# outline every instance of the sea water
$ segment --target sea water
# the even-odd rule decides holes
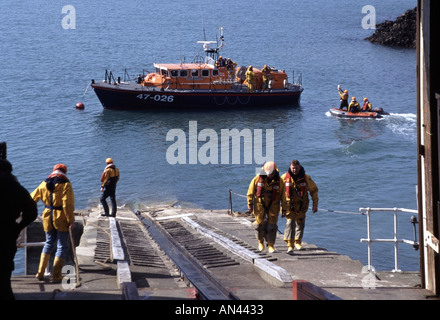
[[[367,262],[367,245],[359,240],[366,237],[366,217],[359,214],[359,207],[394,207],[416,209],[416,53],[414,49],[389,48],[363,40],[375,31],[365,28],[364,6],[373,7],[376,23],[394,19],[417,4],[415,0],[363,1],[257,1],[131,1],[125,2],[110,0],[103,2],[67,1],[21,2],[6,0],[0,4],[0,18],[2,87],[0,99],[0,140],[7,142],[9,159],[19,180],[30,192],[49,175],[54,164],[64,162],[75,191],[76,209],[82,209],[99,204],[101,175],[107,157],[113,158],[121,173],[117,191],[118,205],[135,210],[149,206],[168,204],[209,209],[228,209],[230,189],[233,193],[233,210],[246,211],[246,193],[250,182],[261,163],[245,161],[245,146],[241,145],[239,162],[233,162],[169,164],[166,154],[173,142],[165,138],[173,128],[189,133],[190,122],[196,122],[198,132],[207,129],[219,135],[225,129],[273,131],[273,154],[281,174],[286,171],[291,160],[298,159],[319,187],[319,210],[316,214],[308,213],[304,241]],[[144,70],[152,71],[152,62],[190,62],[198,54],[203,54],[198,40],[215,40],[220,34],[220,27],[224,27],[225,46],[221,54],[241,65],[260,68],[265,64],[286,71],[290,78],[302,75],[304,89],[299,106],[248,111],[174,112],[132,112],[104,110],[89,85],[91,80],[101,81],[107,68],[123,78],[125,69],[133,79]],[[367,96],[375,107],[382,107],[392,115],[377,120],[344,120],[329,116],[328,110],[339,105],[338,84],[359,100]],[[391,270],[394,266],[393,244],[373,244],[373,266],[378,270]],[[373,217],[373,238],[393,238],[392,214],[376,213]],[[399,246],[399,267],[404,270],[418,270],[418,252],[408,245]],[[413,231],[409,214],[402,214],[399,220],[399,237],[413,240]],[[23,272],[23,253],[20,248],[16,260],[16,273]],[[199,152],[206,140],[197,142],[196,149],[188,148],[187,153]],[[75,104],[80,101],[85,104],[85,110],[75,110]],[[279,227],[283,231],[285,220],[280,218]]]

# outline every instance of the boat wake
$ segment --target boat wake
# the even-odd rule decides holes
[[[392,113],[383,119],[387,122],[386,123],[388,128],[395,134],[404,136],[412,139],[413,138],[415,139],[417,135],[417,115],[412,113]]]
[[[392,133],[396,135],[402,136],[406,139],[413,141],[417,138],[417,115],[412,113],[391,113],[380,118],[349,119],[333,117],[329,110],[324,115],[337,119],[342,119],[341,126],[337,131],[339,132],[338,137],[344,141],[340,141],[344,145],[350,145],[354,142],[375,136],[381,133],[385,134],[384,128],[390,129]],[[344,132],[347,128],[351,129],[347,132]],[[352,128],[358,128],[353,132]],[[379,125],[380,123],[385,124],[385,126]]]
[[[390,113],[390,116],[397,117],[405,118],[406,119],[410,121],[414,121],[414,123],[417,119],[417,115],[412,113]]]

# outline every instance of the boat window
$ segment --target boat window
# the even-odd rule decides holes
[[[194,77],[199,77],[199,70],[195,69],[194,69],[192,70],[191,71],[191,76]]]
[[[205,69],[203,69],[202,72],[202,76],[205,77],[209,77],[209,70]]]
[[[180,70],[180,77],[187,77],[188,75],[188,71],[186,70]]]
[[[218,69],[213,69],[212,72],[213,77],[214,76],[218,76],[219,74],[219,73]]]
[[[155,73],[160,74],[160,68],[156,67],[155,69]]]
[[[168,70],[164,69],[161,70],[161,75],[168,76]]]
[[[172,77],[177,77],[178,75],[178,70],[170,70],[170,73]]]

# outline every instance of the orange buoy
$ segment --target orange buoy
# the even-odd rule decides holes
[[[80,102],[79,101],[76,105],[76,109],[82,109],[80,110],[84,109],[84,104]]]

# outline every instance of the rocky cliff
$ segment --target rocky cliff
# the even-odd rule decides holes
[[[411,9],[413,10],[408,10],[400,16],[394,21],[387,20],[384,22],[376,25],[376,29],[375,33],[365,39],[371,42],[389,46],[392,46],[408,48],[416,48],[416,22],[417,8]]]

